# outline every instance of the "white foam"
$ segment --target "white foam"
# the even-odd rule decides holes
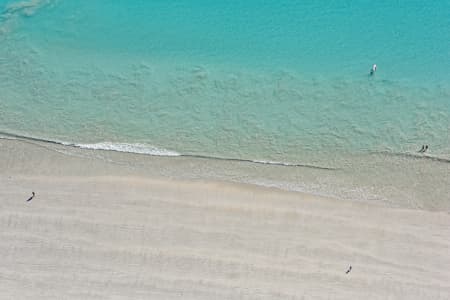
[[[252,160],[253,162],[263,164],[274,165],[291,166],[295,166],[295,164],[284,162],[275,161],[265,160]]]
[[[181,154],[174,151],[158,148],[150,145],[144,144],[135,143],[131,144],[125,143],[120,143],[100,142],[102,143],[86,144],[74,144],[74,146],[84,149],[113,151],[130,153],[145,154],[157,156],[180,156]]]

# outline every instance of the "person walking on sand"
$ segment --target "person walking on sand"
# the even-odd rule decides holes
[[[422,147],[418,152],[420,153],[424,153],[428,150],[429,146],[427,145],[422,145]]]
[[[348,270],[346,272],[347,275],[352,269],[352,266],[350,265]]]
[[[28,202],[32,200],[35,196],[35,192],[32,192],[32,196],[26,200]]]

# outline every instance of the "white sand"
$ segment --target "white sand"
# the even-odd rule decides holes
[[[80,169],[92,167],[92,161],[53,155],[55,165],[44,175],[18,167],[21,153],[0,162],[0,299],[450,299],[450,214],[443,212],[397,209],[360,203],[327,199],[257,187],[213,182],[186,182],[142,176],[124,175],[120,165],[110,169],[114,176],[93,175],[83,176],[73,174],[73,165]],[[38,194],[30,203],[25,202],[32,190]],[[44,157],[51,154],[36,148]],[[350,264],[353,268],[349,274],[344,274]]]

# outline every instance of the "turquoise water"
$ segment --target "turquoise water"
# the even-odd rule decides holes
[[[322,186],[325,195],[330,184],[364,192],[363,186],[383,190],[392,189],[411,190],[411,183],[382,181],[370,186],[369,165],[381,179],[388,172],[402,176],[402,167],[391,169],[399,160],[406,165],[421,163],[420,170],[426,170],[430,188],[440,192],[433,196],[447,201],[447,175],[450,153],[450,1],[434,1],[425,5],[422,1],[113,1],[53,1],[49,0],[11,1],[0,0],[0,131],[5,136],[13,135],[59,142],[92,149],[103,149],[172,156],[182,155],[234,159],[316,167],[341,171],[348,174],[324,175],[326,182],[317,183],[318,176],[302,177],[299,186]],[[422,156],[415,153],[424,143],[431,146],[423,167]],[[412,184],[423,181],[423,174],[411,172]],[[293,177],[286,176],[279,185],[292,187]],[[375,76],[367,76],[374,62],[379,66]],[[371,155],[386,155],[375,166]],[[422,197],[421,191],[414,190],[410,197]]]

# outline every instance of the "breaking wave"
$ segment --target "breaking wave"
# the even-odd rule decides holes
[[[156,156],[182,156],[177,152],[155,147],[150,145],[137,143],[130,144],[126,143],[120,143],[100,142],[102,143],[86,144],[67,144],[68,146],[72,146],[84,149],[113,151],[131,153],[142,154],[146,154]]]

